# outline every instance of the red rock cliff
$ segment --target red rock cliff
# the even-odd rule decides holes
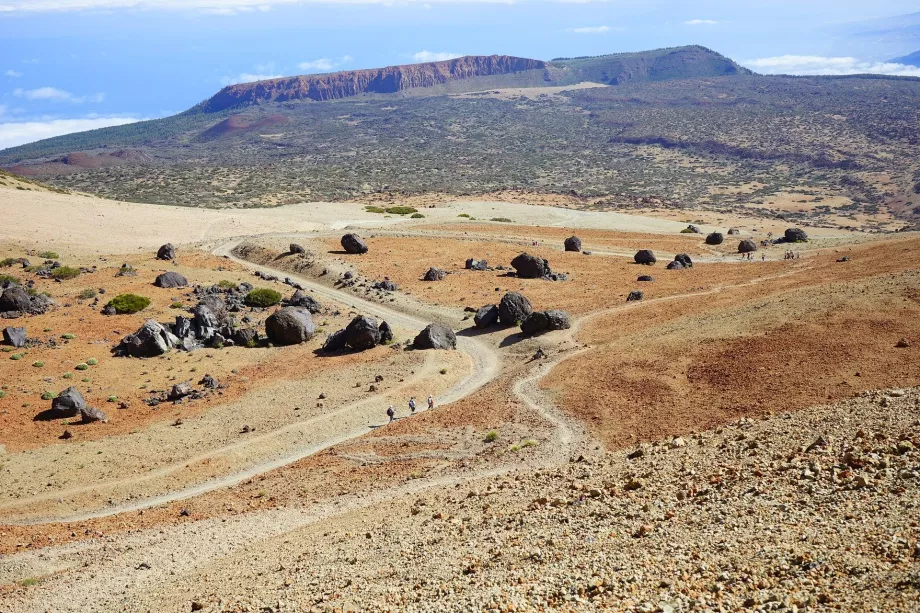
[[[292,77],[227,86],[204,104],[204,109],[210,113],[237,106],[265,102],[309,99],[314,100],[326,100],[342,98],[367,93],[391,93],[409,89],[429,87],[467,78],[513,73],[546,67],[544,61],[500,55],[486,56],[469,56],[440,62],[395,66],[383,68]]]

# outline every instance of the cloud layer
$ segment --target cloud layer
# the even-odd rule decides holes
[[[335,70],[344,65],[353,61],[352,57],[347,55],[337,59],[322,58],[298,63],[298,68],[305,71],[314,71],[327,72]]]
[[[900,76],[911,76],[920,77],[920,67],[911,66],[888,62],[877,62],[861,60],[851,57],[836,57],[793,55],[785,55],[751,60],[743,63],[747,67],[758,72],[769,74],[822,75],[877,74]]]
[[[432,52],[427,50],[423,50],[413,54],[412,57],[415,62],[430,62],[443,61],[460,57],[464,54],[449,52]]]
[[[193,10],[220,15],[233,15],[258,11],[269,11],[274,6],[306,4],[395,4],[394,0],[0,0],[0,14],[19,12],[50,12],[96,10],[131,9]],[[496,3],[507,4],[514,0],[399,0],[399,3],[423,5],[457,3]],[[593,0],[555,0],[559,2],[589,2]]]
[[[25,90],[19,87],[13,91],[13,95],[17,97],[24,98],[31,101],[45,101],[68,102],[76,104],[80,104],[88,102],[93,103],[99,103],[103,102],[105,97],[104,93],[100,93],[87,96],[76,96],[70,92],[53,87],[46,86],[35,89]]]
[[[0,123],[0,149],[3,149],[61,135],[136,122],[139,119],[123,117],[112,117],[108,118],[59,119],[47,121],[39,121],[4,123]]]
[[[570,28],[566,30],[573,33],[584,34],[605,34],[611,31],[611,27],[604,25],[599,26],[593,26]]]

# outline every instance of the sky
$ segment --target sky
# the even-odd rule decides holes
[[[920,49],[920,14],[916,0],[881,0],[871,3],[844,0],[711,0],[705,1],[605,0],[0,0],[0,149],[56,135],[175,114],[206,99],[228,84],[282,76],[430,61],[471,54],[506,54],[541,59],[632,51],[690,44],[703,44],[760,73],[839,74],[866,72],[920,76],[920,68],[889,62]]]

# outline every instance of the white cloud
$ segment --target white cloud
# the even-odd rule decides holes
[[[235,84],[244,83],[282,78],[285,75],[273,74],[262,74],[242,73],[235,76],[225,76],[220,79],[221,83],[226,86]]]
[[[707,19],[692,19],[683,23],[686,25],[696,26],[699,25],[717,25],[719,22],[715,20]]]
[[[568,32],[576,33],[581,34],[605,34],[612,30],[610,27],[605,25],[600,26],[594,26],[571,28],[567,29]]]
[[[58,119],[46,121],[42,121],[7,123],[0,123],[0,149],[11,147],[65,134],[136,122],[139,119],[123,117],[109,117],[107,118],[71,119]]]
[[[6,112],[6,106],[4,105],[0,105],[0,117],[2,117]]]
[[[269,11],[273,6],[315,4],[376,4],[391,5],[395,4],[394,0],[0,0],[0,13],[29,12],[49,12],[97,10],[132,9],[191,10],[221,15],[233,15],[258,11]],[[434,4],[475,4],[510,4],[515,0],[399,0],[398,4],[412,4],[424,7]],[[586,2],[606,0],[556,0],[560,2]]]
[[[12,78],[18,78],[23,76],[23,73],[16,71],[12,69],[10,69],[5,72],[5,76]]]
[[[350,55],[346,55],[336,60],[335,59],[323,58],[302,62],[298,66],[299,70],[310,71],[314,71],[327,72],[332,71],[340,67],[353,61],[353,59]]]
[[[80,104],[88,102],[93,103],[99,103],[104,100],[105,94],[99,93],[88,96],[76,96],[70,92],[53,87],[45,87],[29,90],[18,88],[14,90],[13,95],[19,97],[34,101],[64,101],[76,104]]]
[[[821,75],[876,74],[899,76],[911,76],[920,77],[920,67],[906,65],[887,62],[878,62],[861,60],[851,57],[833,57],[817,56],[785,55],[745,61],[744,65],[758,72],[772,74]]]
[[[463,56],[463,54],[450,52],[434,52],[423,50],[413,54],[412,57],[416,62],[432,62],[443,61]]]

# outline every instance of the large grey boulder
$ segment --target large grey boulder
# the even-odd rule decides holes
[[[164,354],[174,347],[178,345],[178,339],[161,324],[153,320],[147,320],[138,331],[125,337],[114,351],[118,355],[134,357],[153,357]]]
[[[740,253],[756,252],[758,248],[755,242],[751,239],[745,239],[739,242],[738,251]]]
[[[30,298],[26,290],[18,286],[13,286],[5,289],[0,296],[0,312],[28,312],[30,308],[31,304]]]
[[[418,334],[414,340],[413,345],[416,349],[456,349],[456,335],[451,329],[441,324],[433,323],[428,326]]]
[[[582,248],[582,242],[580,238],[576,236],[572,236],[564,240],[564,247],[565,251],[577,252],[581,252]]]
[[[6,327],[3,331],[3,342],[16,348],[20,348],[25,346],[27,339],[26,327]]]
[[[552,309],[544,312],[548,322],[547,330],[562,330],[571,328],[571,316],[565,311],[557,309]]]
[[[539,311],[535,311],[529,315],[521,322],[520,327],[523,334],[530,336],[544,332],[548,327],[549,323],[545,312]]]
[[[345,251],[351,254],[363,254],[368,252],[368,246],[357,234],[349,233],[341,237],[341,245]]]
[[[371,317],[363,316],[356,316],[348,325],[345,329],[345,341],[347,346],[354,350],[359,351],[370,349],[378,345],[381,341],[381,333],[377,320]]]
[[[321,304],[303,290],[298,289],[294,293],[287,301],[287,305],[306,308],[308,310],[313,314],[319,313],[322,309]]]
[[[426,272],[422,280],[429,281],[440,281],[444,279],[447,273],[442,269],[435,267],[430,267]]]
[[[82,395],[76,388],[71,386],[59,393],[57,397],[52,400],[51,411],[52,418],[63,418],[76,416],[79,412],[87,407],[85,399]]]
[[[513,326],[518,325],[529,315],[533,312],[532,306],[528,299],[519,293],[515,292],[508,292],[503,297],[499,305],[499,318],[501,323],[506,326]]]
[[[515,257],[511,262],[512,267],[514,267],[518,276],[524,278],[542,278],[551,274],[551,270],[547,260],[526,253],[522,253]]]
[[[724,235],[719,232],[712,232],[707,236],[705,241],[707,245],[721,245],[724,241]]]
[[[495,305],[486,305],[477,310],[474,318],[474,322],[477,328],[486,328],[497,323],[499,316],[499,307]]]
[[[154,283],[155,286],[163,288],[183,288],[188,286],[188,282],[186,278],[180,274],[172,271],[158,275]]]
[[[171,243],[167,243],[159,248],[157,253],[156,258],[160,260],[175,260],[176,256],[176,251],[174,247]]]
[[[803,230],[798,228],[790,228],[785,230],[784,237],[786,243],[808,242],[808,237],[807,233]]]
[[[198,304],[207,307],[214,315],[220,324],[226,323],[230,317],[230,311],[226,301],[220,295],[214,294],[202,296]]]
[[[680,262],[684,268],[691,268],[693,265],[692,260],[688,254],[677,254],[674,259],[675,262]]]
[[[194,307],[193,311],[192,330],[195,338],[202,340],[210,340],[218,331],[221,326],[220,320],[210,307],[203,303],[200,303]]]
[[[315,333],[316,329],[309,311],[301,307],[284,307],[267,318],[265,323],[267,336],[272,343],[278,346],[299,344],[310,340]]]
[[[667,264],[666,269],[671,270],[681,270],[685,268],[684,264],[681,261],[675,260]]]
[[[244,328],[234,332],[232,339],[237,346],[244,347],[254,347],[258,345],[260,341],[260,335],[258,330],[254,328]]]
[[[650,265],[656,264],[657,260],[652,250],[644,249],[637,252],[634,257],[634,261],[639,264]]]
[[[484,271],[488,269],[488,262],[485,260],[480,260],[472,258],[466,259],[465,267],[466,269],[480,271]]]

